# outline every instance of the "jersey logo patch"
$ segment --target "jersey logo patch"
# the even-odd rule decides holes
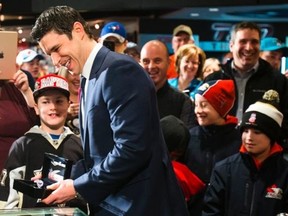
[[[281,200],[283,195],[283,190],[281,188],[277,188],[277,187],[275,184],[271,186],[266,189],[266,190],[267,193],[265,197],[268,198],[277,199]]]

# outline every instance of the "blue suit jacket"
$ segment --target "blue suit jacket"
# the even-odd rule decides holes
[[[163,138],[159,122],[156,94],[154,85],[143,68],[130,57],[112,52],[102,46],[95,59],[90,76],[85,105],[85,125],[80,129],[84,148],[87,171],[74,181],[75,188],[91,205],[95,215],[129,215],[134,216],[188,215],[183,196],[174,174]],[[80,122],[83,119],[80,113]]]

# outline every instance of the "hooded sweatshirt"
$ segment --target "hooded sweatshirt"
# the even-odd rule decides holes
[[[80,138],[73,134],[68,127],[64,127],[64,132],[60,135],[58,139],[53,139],[51,135],[43,130],[38,126],[34,126],[23,136],[18,139],[13,143],[9,153],[8,159],[2,172],[6,173],[1,180],[2,185],[9,188],[9,196],[5,208],[9,209],[17,207],[28,208],[35,207],[37,199],[24,195],[22,201],[20,194],[15,190],[13,188],[14,179],[20,179],[29,180],[38,174],[41,174],[44,157],[45,152],[51,153],[70,160],[74,163],[83,158],[83,149],[81,143]]]

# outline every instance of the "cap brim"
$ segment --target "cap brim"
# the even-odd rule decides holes
[[[102,41],[106,40],[108,37],[114,37],[118,39],[120,43],[124,43],[125,42],[125,38],[121,36],[118,34],[113,33],[109,33],[101,37]]]
[[[51,90],[56,90],[62,93],[69,98],[70,96],[70,92],[61,88],[52,86],[50,87],[45,87],[45,88],[34,91],[33,94],[34,99],[36,99],[43,95],[46,91]]]
[[[39,54],[34,57],[32,58],[27,58],[26,60],[22,61],[22,63],[26,63],[31,61],[37,58],[37,59],[41,60],[45,59],[43,58],[45,57]]]

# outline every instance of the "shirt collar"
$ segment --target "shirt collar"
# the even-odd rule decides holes
[[[257,63],[250,69],[244,73],[240,73],[238,69],[237,71],[236,65],[235,67],[234,61],[231,61],[231,66],[234,72],[238,72],[236,73],[243,76],[243,74],[246,74],[246,72],[250,74],[250,73],[254,73],[258,70],[259,66],[259,61],[257,61]]]
[[[82,77],[83,76],[87,79],[89,79],[93,64],[95,58],[100,49],[101,49],[102,45],[103,44],[97,43],[96,44],[90,54],[84,65],[82,73]]]

